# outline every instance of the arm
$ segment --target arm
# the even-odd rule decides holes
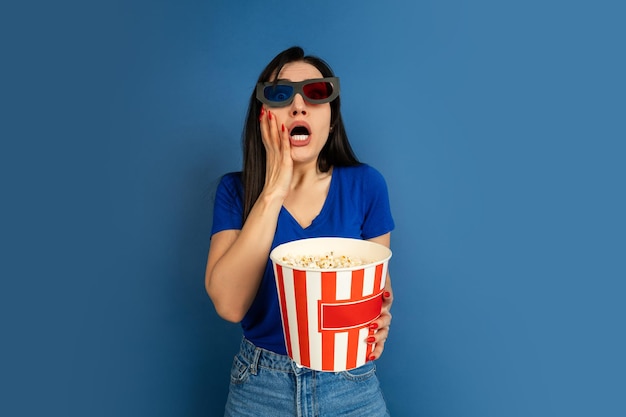
[[[205,287],[219,315],[226,320],[233,322],[239,322],[248,310],[255,297],[264,272],[275,230],[279,211],[281,205],[278,199],[260,198],[254,206],[241,230],[227,230],[217,233],[212,237],[208,257],[205,278]]]
[[[293,164],[290,154],[290,146],[287,132],[279,133],[275,117],[269,117],[269,112],[261,114],[261,131],[267,154],[267,169],[264,189],[251,210],[241,230],[225,230],[212,236],[205,275],[205,287],[219,315],[228,321],[239,322],[247,312],[255,297],[265,269],[275,232],[280,210],[289,190],[293,169]]]
[[[369,327],[376,329],[373,340],[368,338],[368,343],[375,343],[375,347],[369,359],[372,360],[378,359],[381,355],[384,349],[384,345],[389,333],[389,327],[391,322],[392,316],[390,312],[391,306],[393,302],[393,294],[389,272],[387,275],[384,290],[383,302],[381,314]],[[370,241],[375,242],[385,246],[390,247],[390,233],[385,234],[368,240]]]

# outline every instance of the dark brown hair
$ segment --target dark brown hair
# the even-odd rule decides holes
[[[256,92],[254,88],[251,96],[243,134],[243,167],[242,178],[244,193],[244,200],[243,221],[245,221],[262,190],[265,182],[266,164],[266,151],[263,144],[260,130],[259,115],[262,104],[256,97]],[[318,169],[322,172],[328,172],[332,166],[353,166],[359,164],[348,140],[340,111],[340,96],[330,103],[331,109],[331,117],[329,137],[318,158]],[[314,56],[306,56],[302,48],[294,46],[278,54],[265,68],[261,73],[257,82],[269,82],[271,77],[278,74],[286,64],[299,61],[307,63],[317,68],[321,73],[323,77],[335,77],[330,67],[324,60]]]

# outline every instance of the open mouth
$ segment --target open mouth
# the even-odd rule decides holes
[[[298,141],[303,141],[307,139],[310,134],[309,130],[307,127],[303,126],[296,126],[290,131],[290,135],[293,140]]]

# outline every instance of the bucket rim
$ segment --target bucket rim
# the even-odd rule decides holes
[[[379,243],[363,239],[327,236],[329,237],[320,237],[296,239],[277,245],[270,253],[270,259],[274,265],[279,265],[284,268],[288,268],[295,271],[312,272],[331,272],[352,271],[374,267],[378,265],[387,263],[389,261],[393,254],[390,248]],[[358,244],[362,244],[380,248],[387,252],[386,256],[380,259],[351,267],[333,268],[322,268],[304,267],[289,265],[279,259],[277,253],[283,250],[285,246],[292,245],[297,242],[308,241],[322,241],[324,240],[340,242],[342,241],[359,242]]]

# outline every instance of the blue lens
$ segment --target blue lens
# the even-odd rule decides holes
[[[276,85],[274,86],[266,86],[264,89],[264,95],[267,100],[275,102],[282,102],[288,100],[293,94],[293,87],[286,85]]]

